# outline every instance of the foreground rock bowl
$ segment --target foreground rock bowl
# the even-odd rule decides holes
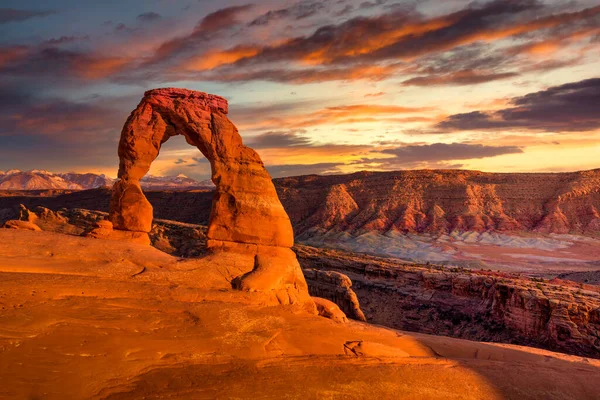
[[[44,232],[1,229],[0,236],[0,398],[78,398],[107,399],[169,398],[315,398],[534,399],[543,398],[594,399],[600,391],[600,362],[530,348],[474,342],[391,330],[352,321],[342,325],[291,306],[274,305],[257,293],[232,290],[228,270],[236,259],[208,258],[182,261],[147,246]]]

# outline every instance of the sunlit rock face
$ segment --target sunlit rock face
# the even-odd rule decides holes
[[[280,303],[305,303],[314,308],[308,294],[307,288],[295,255],[290,249],[294,242],[293,230],[289,219],[277,196],[273,183],[258,154],[252,149],[244,145],[236,127],[227,117],[228,103],[224,98],[210,94],[182,89],[153,89],[146,93],[138,106],[131,114],[122,130],[118,153],[120,161],[118,179],[114,186],[110,207],[110,220],[117,231],[149,233],[152,227],[153,209],[141,190],[140,179],[149,171],[151,164],[158,155],[162,144],[174,135],[183,135],[189,144],[198,148],[209,161],[212,169],[212,180],[216,186],[207,235],[209,248],[214,253],[237,253],[251,257],[251,266],[246,267],[235,264],[240,273],[233,281],[234,286],[247,291],[272,291]]]

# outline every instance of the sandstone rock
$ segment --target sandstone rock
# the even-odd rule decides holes
[[[103,219],[101,220],[96,221],[95,225],[97,228],[101,228],[111,230],[113,229],[113,223],[108,220]]]
[[[41,231],[42,229],[38,226],[32,222],[19,220],[8,220],[3,226],[3,228],[12,229],[26,230],[35,231]]]
[[[420,170],[385,172],[360,172],[346,175],[289,177],[276,179],[275,184],[280,198],[291,219],[298,238],[308,237],[313,232],[341,232],[350,233],[374,231],[382,233],[392,232],[447,233],[454,231],[533,231],[545,233],[573,233],[600,234],[600,196],[598,190],[600,186],[600,169],[588,171],[565,173],[531,173],[527,174],[493,173],[459,170]]]
[[[325,298],[330,300],[339,306],[342,311],[350,318],[365,322],[366,318],[360,307],[358,298],[352,288],[352,282],[348,276],[336,271],[319,270],[310,268],[311,269],[303,269],[303,273],[307,281],[309,289],[309,293],[313,296]]]
[[[22,221],[32,222],[32,223],[36,221],[38,219],[37,215],[29,210],[28,210],[26,206],[20,203],[19,208],[19,214],[18,219]]]
[[[363,341],[364,340],[358,340],[356,341],[347,341],[344,345],[344,350],[347,355],[352,355],[358,357],[410,357],[410,354],[400,349],[379,343]]]
[[[319,315],[332,320],[338,323],[345,323],[348,321],[346,316],[340,308],[336,304],[329,300],[318,297],[312,297],[317,309]]]
[[[162,144],[172,136],[182,134],[189,144],[195,146],[210,162],[213,182],[216,186],[207,234],[208,245],[213,254],[235,252],[250,256],[251,263],[234,267],[243,273],[235,279],[234,286],[241,290],[262,293],[277,299],[280,304],[297,304],[314,312],[314,305],[308,294],[308,289],[295,255],[289,248],[295,243],[291,223],[279,200],[270,176],[257,153],[243,144],[237,129],[227,117],[228,105],[226,100],[218,96],[182,89],[150,89],[129,117],[122,130],[118,152],[120,161],[118,179],[114,186],[110,206],[110,220],[116,229],[111,234],[101,227],[89,233],[98,237],[112,238],[118,231],[145,233],[152,230],[153,209],[141,190],[139,181],[149,170],[151,164],[158,155]]]
[[[299,305],[311,313],[315,313],[315,306],[308,293],[308,287],[297,260],[295,253],[288,248],[269,246],[257,246],[254,257],[254,266],[251,271],[236,278],[233,283],[234,288],[250,292],[256,292],[271,293],[281,305]]]
[[[151,228],[152,209],[139,188],[139,181],[148,171],[152,162],[158,155],[161,145],[172,136],[182,134],[188,143],[197,147],[211,163],[212,179],[216,186],[208,232],[209,239],[274,246],[292,247],[293,243],[293,233],[291,224],[278,198],[270,177],[257,153],[244,145],[236,128],[226,116],[228,110],[227,101],[220,97],[204,93],[180,89],[155,89],[147,92],[141,102],[128,119],[122,131],[119,147],[120,166],[118,175],[121,180],[115,184],[111,205],[110,218],[116,229],[149,232]]]
[[[84,234],[84,236],[94,238],[117,241],[126,241],[138,244],[145,245],[150,245],[151,241],[148,233],[144,232],[137,232],[118,230],[109,229],[109,228],[100,227],[92,230]]]
[[[113,194],[110,206],[112,211],[110,216],[111,222],[116,230],[117,229],[138,232],[150,232],[152,227],[153,209],[143,193],[138,179],[121,179],[114,184],[113,189]]]
[[[596,358],[600,355],[600,289],[590,286],[594,290],[583,290],[579,285],[555,284],[534,281],[523,277],[485,271],[463,270],[431,265],[427,266],[391,259],[298,245],[295,249],[306,274],[310,289],[316,286],[313,269],[322,269],[321,282],[334,270],[351,276],[354,290],[360,301],[362,311],[367,315],[369,322],[398,329],[484,341],[530,345]],[[320,288],[326,287],[321,283]]]

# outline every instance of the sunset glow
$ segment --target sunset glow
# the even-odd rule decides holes
[[[460,168],[499,172],[542,171],[565,171],[598,168],[600,133],[600,6],[594,1],[446,1],[335,1],[306,0],[242,2],[238,1],[125,1],[105,7],[92,3],[54,0],[42,2],[6,0],[0,10],[0,121],[0,169],[47,169],[59,172],[99,172],[116,177],[116,146],[123,123],[145,90],[157,87],[182,87],[217,94],[229,99],[230,119],[237,125],[246,144],[257,150],[273,176],[417,168]],[[176,138],[165,144],[150,173],[157,175],[183,174],[203,180],[211,171],[199,151]]]

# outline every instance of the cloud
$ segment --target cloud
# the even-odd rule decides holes
[[[0,8],[0,24],[4,24],[12,22],[18,22],[27,20],[32,18],[39,17],[44,17],[55,13],[54,11],[44,10],[45,11],[35,10],[23,10],[8,8]]]
[[[479,144],[459,143],[436,143],[432,144],[424,144],[406,145],[378,150],[376,151],[383,155],[388,155],[391,157],[381,158],[362,158],[351,163],[366,169],[392,170],[396,169],[417,168],[460,168],[464,165],[455,163],[455,161],[478,159],[493,157],[508,154],[516,154],[524,152],[521,148],[516,146],[491,146]]]
[[[162,17],[161,15],[155,12],[144,12],[146,13],[139,14],[136,18],[138,21],[143,22],[153,22],[161,19]]]
[[[365,98],[374,97],[379,97],[384,95],[386,93],[384,92],[377,92],[375,93],[369,93],[364,95]]]
[[[536,0],[516,1],[496,0],[484,3],[474,3],[454,13],[427,18],[409,7],[392,8],[384,14],[373,16],[358,16],[341,23],[322,26],[309,35],[277,40],[270,44],[245,42],[231,47],[198,51],[173,67],[170,72],[180,79],[194,79],[233,82],[262,80],[298,84],[340,80],[383,80],[398,74],[415,76],[405,81],[407,85],[424,85],[428,84],[461,85],[481,83],[517,76],[518,72],[513,70],[502,70],[502,66],[515,67],[517,61],[527,61],[508,56],[506,52],[498,51],[493,56],[480,52],[486,44],[509,38],[522,38],[553,29],[571,30],[586,29],[593,32],[594,22],[600,15],[600,6],[577,11],[551,14],[552,8]],[[300,2],[290,7],[271,11],[250,22],[249,27],[264,25],[275,19],[306,15],[298,12],[317,9],[320,2]],[[203,31],[204,21],[189,36],[164,44],[157,54],[162,58],[180,56],[193,46],[182,46],[183,42],[192,41],[196,44]],[[224,12],[225,26],[237,25],[240,11],[235,7]],[[385,4],[378,1],[363,3],[373,6]],[[441,57],[444,53],[453,51],[454,57]]]
[[[148,65],[158,63],[190,53],[197,54],[202,45],[206,46],[209,41],[217,36],[221,33],[235,27],[241,23],[239,19],[240,15],[252,9],[255,5],[249,4],[245,5],[228,7],[220,9],[205,16],[200,21],[189,34],[172,39],[160,45],[158,48],[146,63]]]
[[[301,146],[305,147],[314,145],[311,139],[301,134],[305,131],[293,132],[270,131],[250,139],[247,145],[255,149],[272,148],[284,148],[297,146]]]
[[[94,80],[109,77],[122,70],[132,61],[128,58],[83,52],[63,49],[51,46],[33,49],[28,49],[17,56],[10,58],[2,64],[2,54],[0,50],[0,72],[7,75],[30,77],[32,79],[51,76],[60,77],[67,77],[68,79],[79,78],[86,80]]]
[[[254,6],[250,3],[245,5],[228,7],[216,11],[205,16],[200,22],[195,29],[195,33],[201,32],[205,33],[221,31],[221,30],[231,28],[239,23],[238,18],[239,14],[249,10]]]
[[[251,21],[247,26],[264,26],[270,24],[271,22],[283,19],[290,19],[299,20],[314,16],[325,8],[325,4],[320,1],[301,1],[289,7],[275,10],[271,10]]]
[[[387,0],[376,0],[372,1],[366,1],[362,2],[359,6],[359,8],[364,9],[368,9],[384,5],[389,1]]]
[[[343,165],[343,163],[318,163],[314,164],[298,164],[276,165],[267,165],[266,168],[272,177],[275,178],[293,176],[317,174],[338,174],[343,172],[338,168]]]
[[[495,130],[522,129],[540,131],[588,131],[600,128],[600,114],[597,109],[600,102],[600,78],[594,78],[572,83],[556,86],[520,97],[516,97],[510,100],[511,107],[493,111],[480,111],[451,115],[435,126],[442,131],[469,130]]]
[[[242,121],[241,125],[247,129],[275,129],[282,126],[297,129],[311,127],[326,124],[349,124],[363,122],[389,121],[408,122],[406,119],[396,117],[402,114],[412,114],[432,111],[432,108],[424,107],[407,107],[392,105],[366,104],[355,104],[327,107],[313,112],[290,115],[280,117],[276,116],[259,119],[256,118],[256,114],[246,114],[246,118]],[[423,117],[418,117],[417,121],[421,121]]]
[[[73,43],[78,41],[89,40],[91,36],[85,35],[87,36],[61,36],[57,38],[53,38],[46,40],[41,44],[45,45],[50,45],[52,46]]]
[[[435,143],[426,145],[410,145],[389,149],[382,150],[381,153],[394,155],[399,163],[405,163],[409,164],[419,162],[435,162],[455,160],[463,160],[487,158],[507,154],[523,153],[522,149],[516,146],[490,146],[479,144],[457,143],[446,144],[444,143]]]
[[[440,75],[421,76],[409,79],[402,82],[402,85],[409,86],[425,86],[448,85],[458,86],[478,84],[515,77],[521,75],[515,72],[495,73],[488,73],[471,70],[464,70],[448,74]]]
[[[13,45],[13,46],[0,47],[0,70],[6,65],[21,59],[27,55],[29,50],[26,46]]]

